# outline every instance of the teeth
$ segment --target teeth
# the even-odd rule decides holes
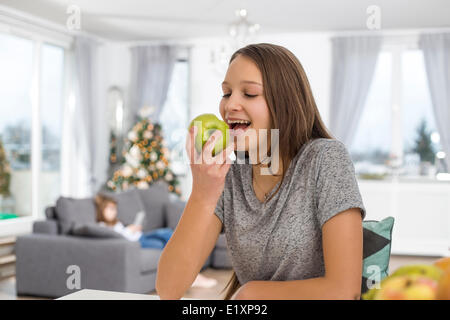
[[[244,124],[250,124],[250,121],[242,120],[229,120],[228,123],[231,124],[239,123]]]

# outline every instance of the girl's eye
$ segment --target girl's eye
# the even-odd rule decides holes
[[[253,98],[257,96],[258,95],[244,94],[245,96],[249,98]],[[226,98],[227,98],[231,96],[231,94],[225,94],[221,97]]]

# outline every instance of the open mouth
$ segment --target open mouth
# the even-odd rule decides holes
[[[228,124],[230,129],[231,129],[230,134],[235,136],[241,134],[247,130],[250,127],[251,123],[250,121],[246,120],[228,120]]]

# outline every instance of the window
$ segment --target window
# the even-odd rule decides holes
[[[59,171],[60,165],[60,148],[61,126],[61,115],[63,99],[62,95],[63,91],[63,75],[64,51],[62,48],[50,45],[44,45],[42,51],[42,99],[41,110],[42,132],[42,171]]]
[[[187,60],[179,60],[175,64],[171,82],[168,91],[167,98],[160,117],[164,138],[170,151],[171,167],[175,174],[182,176],[187,173],[188,168],[183,159],[183,154],[187,132],[189,108],[188,96],[189,88],[189,64]]]
[[[53,45],[0,33],[0,95],[2,102],[0,109],[0,134],[11,170],[10,192],[14,200],[11,212],[21,216],[43,216],[45,206],[54,203],[60,191],[59,185],[61,124],[64,59],[64,49]],[[32,89],[34,84],[38,90],[38,95],[34,96]],[[41,142],[31,138],[40,133]],[[39,101],[33,101],[34,97],[39,97]]]
[[[351,155],[355,165],[355,171],[360,178],[381,178],[393,173],[403,176],[413,177],[422,176],[433,176],[436,155],[441,150],[428,87],[423,55],[420,50],[397,47],[380,53],[371,86],[355,137],[350,149]],[[419,143],[422,147],[418,148]]]
[[[42,150],[41,157],[41,169],[39,187],[39,203],[38,212],[44,212],[46,206],[56,203],[57,198],[60,194],[60,160],[61,132],[63,101],[63,81],[64,59],[64,49],[60,47],[46,44],[42,45],[41,62],[41,100],[40,109],[41,131],[41,146]]]
[[[0,130],[2,139],[10,165],[13,170],[29,170],[31,166],[31,104],[29,94],[32,80],[33,46],[31,41],[0,34],[0,95],[3,101],[0,110]]]
[[[3,143],[7,160],[10,165],[10,171],[11,177],[9,190],[14,200],[14,204],[7,209],[1,207],[0,211],[9,211],[6,213],[15,213],[19,215],[29,215],[31,211],[31,131],[32,125],[30,91],[32,81],[33,59],[33,44],[31,41],[2,34],[0,34],[0,97],[3,99],[0,107],[0,138]]]
[[[381,53],[378,59],[373,81],[366,102],[351,149],[351,153],[355,166],[355,172],[363,174],[367,173],[383,175],[386,171],[386,163],[388,160],[391,147],[391,114],[390,109],[391,95],[390,97],[391,85],[392,57],[390,53]]]
[[[403,170],[406,175],[416,175],[421,173],[420,163],[426,162],[435,163],[435,154],[440,151],[439,136],[435,122],[425,69],[423,54],[420,50],[409,50],[402,53],[402,82],[403,86],[402,95],[403,108],[402,117],[402,133],[404,160]],[[423,143],[428,148],[421,148],[417,152],[417,143]],[[426,136],[421,134],[421,129]]]

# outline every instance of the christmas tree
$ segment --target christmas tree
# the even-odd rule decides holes
[[[181,197],[181,192],[178,186],[179,184],[176,176],[169,167],[169,151],[165,145],[165,142],[161,134],[161,127],[158,123],[152,124],[148,119],[144,118],[137,122],[128,135],[128,140],[126,143],[126,150],[123,155],[123,160],[120,168],[113,173],[113,177],[108,181],[106,185],[109,190],[116,191],[123,191],[133,187],[141,189],[146,189],[152,184],[159,180],[164,180],[168,185],[168,191]]]
[[[10,194],[9,188],[10,184],[10,169],[9,162],[7,161],[5,152],[1,138],[0,139],[0,195],[5,196],[9,196]]]
[[[415,145],[413,151],[419,154],[420,160],[422,163],[427,161],[434,164],[435,160],[435,153],[432,142],[431,137],[431,132],[427,128],[426,120],[423,119],[417,129],[417,137],[415,141]]]

